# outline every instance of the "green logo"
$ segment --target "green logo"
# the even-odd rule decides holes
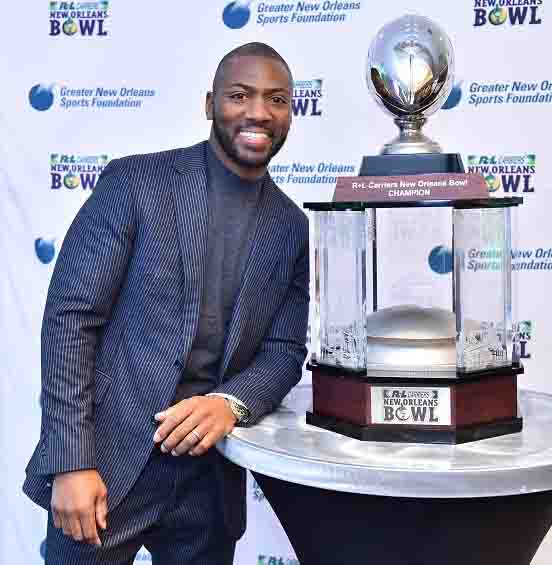
[[[64,178],[63,182],[66,188],[70,189],[74,189],[78,187],[80,184],[80,180],[78,176],[73,174],[74,173],[68,173]]]
[[[63,24],[62,28],[64,33],[70,36],[76,34],[78,30],[78,26],[76,22],[72,19],[67,19]]]
[[[519,334],[525,338],[527,338],[526,339],[531,337],[532,329],[532,321],[526,321],[520,321],[518,324],[518,328]]]
[[[499,178],[491,174],[484,177],[487,184],[489,192],[495,192],[499,189],[501,185],[500,180]]]
[[[489,15],[489,20],[491,24],[496,25],[501,25],[506,21],[507,17],[507,10],[501,7],[497,7],[492,10]]]

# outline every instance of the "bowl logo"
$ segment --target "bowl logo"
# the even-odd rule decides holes
[[[408,412],[407,408],[403,405],[402,405],[397,409],[395,411],[395,417],[400,420],[402,421],[406,421],[409,419],[410,415]]]
[[[528,0],[512,2],[511,0],[487,0],[483,2],[480,0],[475,0],[474,17],[474,27],[479,27],[487,25],[489,23],[494,26],[501,26],[508,21],[511,26],[526,25],[538,25],[542,23],[542,18],[539,17],[538,11],[544,0]],[[494,6],[493,9],[488,12],[486,8]],[[480,7],[482,3],[486,7]]]
[[[49,86],[42,84],[36,84],[29,90],[29,101],[31,106],[38,111],[45,111],[51,108],[54,102],[53,84]]]
[[[253,0],[236,0],[231,2],[224,8],[223,15],[223,21],[225,25],[231,29],[241,29],[248,23],[251,13],[250,5]]]
[[[432,249],[427,260],[432,271],[438,274],[442,275],[451,273],[453,269],[453,260],[452,251],[448,246],[440,245]]]
[[[496,192],[500,187],[501,185],[500,178],[492,174],[491,174],[484,176],[489,192],[492,193]]]
[[[442,109],[446,110],[454,108],[461,102],[462,94],[461,81],[453,86],[447,99],[443,105]]]
[[[80,177],[72,173],[68,173],[64,178],[63,183],[65,187],[72,190],[76,188],[80,185]]]
[[[507,20],[508,14],[507,10],[501,7],[497,6],[489,13],[489,22],[495,26],[504,24]]]
[[[56,251],[55,246],[55,239],[47,240],[43,238],[36,238],[34,244],[35,248],[35,252],[40,262],[44,264],[49,264],[54,259]]]
[[[75,20],[71,19],[67,19],[63,24],[62,26],[63,32],[67,35],[71,36],[76,34],[78,32],[79,28]]]

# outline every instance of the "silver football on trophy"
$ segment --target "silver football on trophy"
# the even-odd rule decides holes
[[[445,103],[453,85],[454,63],[454,56],[452,44],[446,33],[435,23],[426,17],[410,14],[391,21],[380,29],[370,47],[367,61],[366,78],[369,90],[379,104],[395,118],[395,122],[400,130],[399,136],[383,147],[381,154],[428,153],[441,153],[440,145],[425,136],[421,130],[428,116],[435,112]]]

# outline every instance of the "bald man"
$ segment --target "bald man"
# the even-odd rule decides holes
[[[46,565],[131,564],[142,545],[152,553],[153,563],[167,565],[231,565],[236,541],[245,530],[245,472],[219,456],[213,446],[237,425],[250,425],[275,408],[300,378],[305,354],[308,305],[308,228],[305,214],[274,185],[266,167],[284,143],[291,124],[292,78],[288,65],[276,51],[262,43],[249,43],[229,52],[221,61],[206,100],[206,116],[212,123],[209,139],[193,147],[114,160],[105,169],[93,193],[80,210],[66,235],[51,282],[42,327],[42,422],[40,440],[28,466],[24,492],[48,512]]]

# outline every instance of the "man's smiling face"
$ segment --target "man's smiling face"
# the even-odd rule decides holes
[[[214,87],[214,92],[207,95],[206,108],[207,117],[213,121],[210,142],[219,157],[227,167],[240,176],[247,179],[257,178],[263,175],[270,160],[277,153],[284,143],[291,124],[292,81],[289,72],[280,61],[269,57],[248,55],[242,56],[237,55],[226,62],[223,70]]]

